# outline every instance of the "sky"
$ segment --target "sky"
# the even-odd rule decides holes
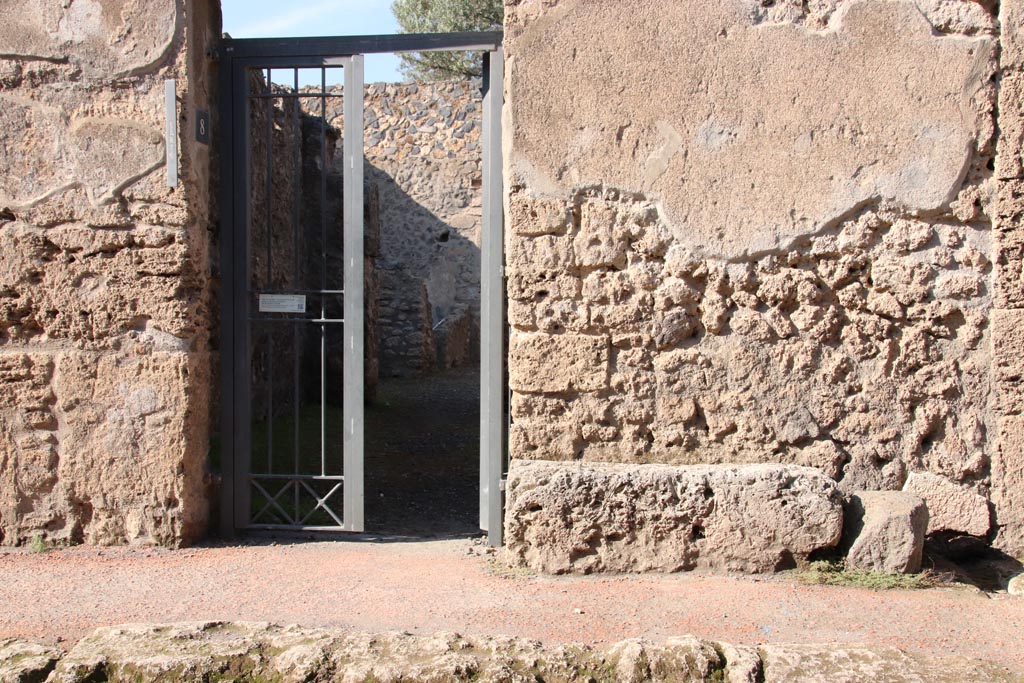
[[[391,0],[307,0],[301,3],[290,0],[222,0],[223,30],[234,38],[291,37],[390,34],[399,33],[399,28],[390,10]],[[366,55],[365,60],[365,83],[403,80],[398,71],[399,61],[396,55]]]

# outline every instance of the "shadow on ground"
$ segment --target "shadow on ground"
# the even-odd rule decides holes
[[[419,378],[382,379],[378,391],[377,402],[366,409],[365,517],[367,532],[392,536],[441,538],[464,537],[478,534],[479,466],[479,374],[476,368],[462,368]]]
[[[987,545],[983,540],[970,536],[955,534],[935,534],[928,539],[925,548],[924,568],[929,569],[952,580],[977,587],[981,590],[989,593],[1006,590],[1009,580],[1024,570],[1024,565],[1018,560]]]

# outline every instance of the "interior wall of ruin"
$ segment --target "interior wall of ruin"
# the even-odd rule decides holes
[[[377,268],[380,285],[379,337],[382,374],[393,376],[414,375],[436,369],[470,364],[478,355],[479,324],[481,195],[481,131],[482,113],[479,81],[465,80],[367,85],[365,100],[365,147],[367,179],[380,193],[380,238]]]
[[[129,0],[119,3],[79,0],[73,3],[2,1],[0,7],[0,206],[0,544],[20,544],[39,536],[50,542],[179,544],[204,533],[208,517],[206,460],[208,447],[210,301],[209,272],[211,221],[210,148],[195,141],[195,112],[213,110],[214,66],[207,53],[220,33],[220,5],[199,0]],[[164,79],[176,80],[179,183],[175,190],[166,185]]]
[[[448,81],[367,84],[364,91],[364,171],[368,187],[379,194],[379,238],[371,240],[376,261],[380,369],[383,376],[412,376],[471,363],[478,355],[479,328],[481,192],[481,99],[479,79],[459,79]],[[328,123],[338,131],[343,130],[343,98],[337,97],[323,104]],[[320,100],[313,98],[302,102],[309,116],[320,117]],[[335,174],[342,175],[340,157],[333,160]]]
[[[990,536],[1005,549],[1024,552],[1024,455],[1022,233],[1021,2],[1005,0],[1000,7],[966,0],[825,0],[821,2],[708,0],[677,4],[645,0],[624,6],[611,0],[506,0],[505,165],[513,459],[636,463],[791,463],[818,467],[847,491],[902,488],[912,472],[929,472],[991,501]]]

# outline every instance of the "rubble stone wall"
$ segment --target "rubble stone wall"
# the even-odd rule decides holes
[[[513,421],[510,441],[513,458],[631,463],[781,463],[818,467],[847,491],[901,489],[912,471],[931,472],[992,501],[991,533],[1003,548],[1024,552],[1023,421],[1024,358],[1021,118],[1022,3],[1004,1],[997,17],[988,4],[958,0],[828,0],[810,3],[701,0],[678,5],[644,0],[624,8],[611,0],[506,1],[506,153],[509,358]]]
[[[378,267],[382,290],[380,320],[383,371],[394,376],[459,365],[476,356],[475,335],[464,334],[462,327],[479,328],[481,193],[481,112],[480,83],[466,80],[430,83],[372,84],[367,87],[365,105],[367,176],[381,193],[381,251]],[[401,356],[406,351],[427,347],[420,359]],[[418,287],[405,284],[410,279],[421,283]]]
[[[380,83],[366,85],[364,102],[366,178],[380,192],[380,250],[376,266],[380,281],[380,314],[381,373],[391,376],[406,376],[463,364],[477,357],[479,326],[481,194],[481,135],[482,112],[479,80],[458,80],[435,82]],[[327,101],[328,121],[341,131],[343,125],[343,98]],[[318,102],[311,113],[319,115]]]
[[[0,260],[0,543],[15,546],[40,535],[53,542],[178,544],[202,535],[208,516],[205,463],[208,443],[209,362],[210,148],[194,143],[195,110],[211,111],[214,79],[206,52],[220,33],[220,6],[200,0],[129,0],[118,3],[77,0],[73,3],[0,1]],[[165,182],[164,79],[177,82],[181,182],[176,190]]]

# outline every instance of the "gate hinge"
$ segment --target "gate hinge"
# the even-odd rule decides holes
[[[503,492],[507,490],[507,478],[501,478],[499,484],[499,490]]]

